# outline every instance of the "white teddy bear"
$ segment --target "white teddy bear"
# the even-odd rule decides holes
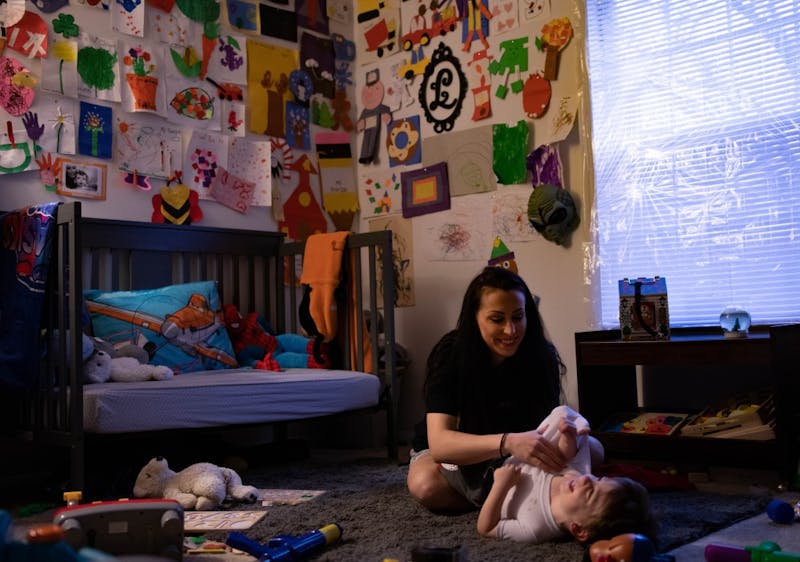
[[[214,510],[228,497],[238,501],[253,502],[259,498],[258,490],[251,486],[243,485],[241,478],[234,470],[209,463],[196,463],[177,473],[170,469],[166,460],[162,457],[155,457],[144,466],[137,477],[133,491],[134,498],[161,498],[177,500],[185,510]]]
[[[170,367],[145,364],[141,363],[134,357],[112,357],[104,351],[95,351],[84,364],[84,378],[90,383],[115,382],[135,382],[153,380],[164,380],[172,378],[174,374]]]

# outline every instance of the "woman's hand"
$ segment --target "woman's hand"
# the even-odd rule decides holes
[[[505,444],[505,451],[510,453],[519,460],[550,473],[557,473],[564,469],[567,461],[556,445],[546,440],[543,436],[546,427],[541,429],[522,433],[508,433]]]

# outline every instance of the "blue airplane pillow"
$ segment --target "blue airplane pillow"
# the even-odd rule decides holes
[[[216,281],[204,281],[169,286],[147,290],[106,292],[95,290],[84,291],[85,303],[90,315],[93,334],[117,347],[127,343],[144,348],[151,356],[150,364],[168,366],[177,374],[203,370],[225,369],[238,366],[230,339],[223,320]]]

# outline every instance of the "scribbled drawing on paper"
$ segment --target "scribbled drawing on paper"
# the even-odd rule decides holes
[[[492,242],[491,222],[486,217],[487,195],[475,195],[453,199],[449,213],[433,213],[416,218],[418,228],[425,233],[425,239],[431,243],[425,246],[425,256],[428,261],[477,261],[485,259],[485,248]]]
[[[429,239],[433,239],[433,245],[437,247],[443,260],[445,261],[452,256],[452,259],[465,260],[472,259],[465,255],[471,244],[471,234],[467,225],[461,223],[448,221],[429,231]]]
[[[412,91],[413,75],[410,80],[405,77],[406,60],[395,60],[399,57],[394,57],[386,60],[386,62],[381,64],[381,72],[386,88],[385,97],[384,101],[392,112],[400,110],[414,105],[416,101],[416,90]]]
[[[400,307],[406,307],[415,306],[415,287],[412,221],[398,215],[369,219],[369,230],[373,232],[384,230],[391,230],[395,288],[395,306]],[[378,281],[378,293],[383,294],[383,285]]]
[[[495,235],[508,242],[520,242],[534,240],[537,236],[536,232],[530,224],[527,215],[527,207],[532,188],[528,186],[505,186],[492,193],[492,210],[493,228]]]
[[[272,176],[270,163],[271,159],[271,144],[269,140],[259,141],[242,138],[233,138],[230,142],[228,158],[230,172],[254,184],[254,191],[250,206],[270,206],[272,201]]]
[[[550,111],[548,117],[544,123],[546,127],[544,131],[536,130],[537,136],[537,145],[550,144],[556,143],[564,140],[570,133],[574,125],[578,109],[578,100],[576,96],[563,96],[558,102],[557,109]]]
[[[230,208],[235,211],[243,214],[247,213],[252,201],[255,188],[255,184],[231,173],[224,168],[220,168],[211,184],[209,193],[211,197],[221,204]]]
[[[177,170],[182,170],[182,138],[181,131],[177,129],[149,125],[127,117],[117,119],[117,152],[119,169],[129,172],[160,179],[168,179]]]
[[[446,135],[434,135],[423,139],[422,152],[423,164],[428,165],[436,162],[447,161],[451,196],[458,196],[493,191],[497,188],[495,176],[491,171],[492,167],[492,126],[486,126],[463,131],[450,133]]]

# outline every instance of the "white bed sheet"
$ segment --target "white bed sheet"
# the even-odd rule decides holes
[[[116,433],[171,429],[211,427],[238,424],[284,421],[316,417],[377,405],[379,400],[380,382],[374,375],[351,371],[314,369],[288,369],[282,372],[238,369],[186,373],[165,381],[151,381],[135,383],[105,383],[84,385],[84,430],[93,433]]]

